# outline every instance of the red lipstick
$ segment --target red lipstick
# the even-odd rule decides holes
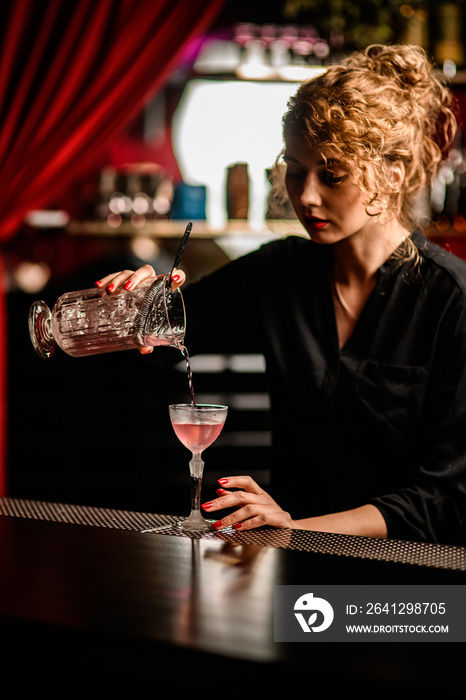
[[[310,216],[312,217],[306,217],[306,221],[308,225],[316,229],[321,229],[325,227],[328,223],[328,221],[326,220]]]

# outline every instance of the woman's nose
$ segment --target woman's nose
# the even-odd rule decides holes
[[[319,206],[321,203],[321,197],[320,193],[318,180],[314,174],[309,174],[304,183],[303,189],[301,193],[301,204],[304,206]]]

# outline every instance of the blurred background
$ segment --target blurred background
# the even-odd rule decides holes
[[[188,452],[177,443],[168,420],[168,403],[189,400],[184,362],[163,373],[136,351],[73,360],[58,348],[49,361],[38,357],[28,337],[28,312],[32,302],[41,298],[51,307],[62,293],[91,286],[107,273],[149,262],[160,272],[169,270],[188,219],[195,225],[182,262],[190,282],[268,240],[301,231],[285,200],[281,210],[267,213],[270,172],[281,149],[281,117],[298,84],[338,62],[347,52],[377,42],[422,44],[435,58],[440,76],[454,89],[460,115],[465,115],[466,61],[464,52],[465,2],[400,2],[396,0],[272,0],[264,4],[224,0],[75,0],[5,0],[1,6],[0,147],[0,251],[2,283],[0,295],[0,490],[2,495],[169,513],[185,514],[189,502]],[[223,435],[206,453],[205,499],[212,497],[215,478],[230,473],[251,473],[266,486],[270,443],[268,401],[261,357],[215,355],[192,358],[197,401],[225,402],[232,408]],[[466,258],[466,163],[462,128],[433,185],[418,204],[427,236]]]

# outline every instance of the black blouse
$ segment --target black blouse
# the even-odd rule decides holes
[[[377,283],[347,344],[340,351],[330,281],[332,249],[295,236],[272,242],[227,265],[184,291],[187,314],[186,346],[191,355],[200,352],[261,352],[265,357],[270,391],[273,428],[273,457],[271,494],[295,519],[350,509],[371,502],[384,514],[390,538],[447,542],[457,542],[466,516],[466,263],[427,240],[417,231],[411,236],[422,256],[419,271],[390,259],[379,269]]]

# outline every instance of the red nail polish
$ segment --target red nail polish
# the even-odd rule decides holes
[[[128,291],[129,290],[133,287],[134,282],[130,280],[129,280],[125,283],[124,288],[124,289]]]
[[[224,489],[220,488],[216,490],[216,493],[219,495],[223,495],[229,493]]]
[[[232,525],[232,529],[236,529],[235,530],[239,529],[243,527],[243,523],[236,523]]]
[[[224,485],[228,484],[228,479],[226,478],[222,478],[218,480],[218,483]]]
[[[206,509],[210,509],[212,506],[213,505],[212,502],[207,502],[209,503],[202,504],[202,508]]]
[[[99,286],[103,283],[101,282],[103,281],[99,280],[95,282],[95,286]]]
[[[172,281],[176,282],[180,281],[181,277],[180,275],[176,274],[171,277]]]
[[[108,292],[112,292],[116,286],[112,283],[107,286],[107,290]]]
[[[217,529],[221,528],[223,525],[223,520],[219,520],[221,521],[214,522],[212,526]]]

